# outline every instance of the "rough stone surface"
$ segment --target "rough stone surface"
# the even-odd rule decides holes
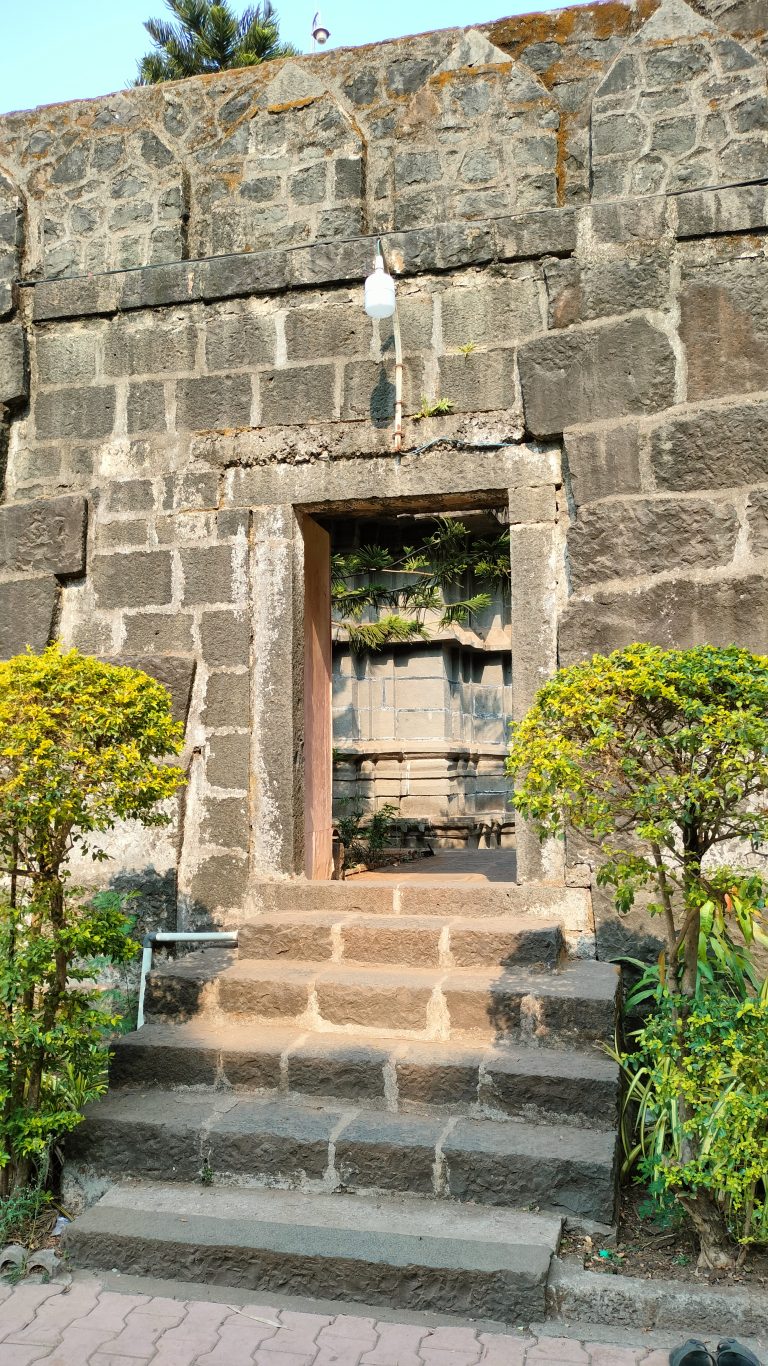
[[[0,572],[51,573],[61,576],[82,574],[85,566],[85,542],[88,512],[86,500],[80,497],[64,497],[50,500],[41,499],[19,504],[8,504],[0,509]]]
[[[0,583],[0,657],[6,659],[24,651],[28,646],[38,653],[49,643],[59,592],[57,582],[51,575],[13,579]]]
[[[705,580],[676,578],[626,589],[597,589],[587,596],[574,598],[563,616],[560,640],[561,659],[564,664],[589,657],[594,653],[606,653],[639,640],[668,647],[685,648],[701,642],[725,646],[735,643],[761,654],[768,653],[768,626],[761,608],[764,590],[762,575],[755,574]]]
[[[727,564],[733,557],[739,524],[735,507],[729,503],[700,498],[681,500],[665,497],[650,499],[616,499],[582,510],[568,537],[568,551],[572,586],[576,592],[606,579],[623,579],[655,574],[667,571],[717,567]]]
[[[747,258],[730,262],[720,262],[691,270],[686,276],[680,301],[681,313],[680,331],[686,353],[689,399],[701,399],[723,395],[744,393],[765,388],[765,365],[768,360],[768,295],[762,263],[759,259]]]
[[[518,353],[526,425],[537,437],[558,434],[574,423],[656,412],[672,403],[674,392],[674,357],[668,338],[643,318],[599,327],[580,327],[562,334],[525,343]]]

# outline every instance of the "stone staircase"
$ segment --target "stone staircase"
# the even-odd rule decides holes
[[[117,1042],[109,1092],[67,1143],[69,1172],[102,1196],[68,1231],[68,1254],[77,1265],[269,1291],[523,1322],[544,1316],[547,1275],[564,1220],[613,1222],[617,1144],[617,1071],[596,1045],[614,1037],[618,976],[612,965],[567,957],[558,889],[467,885],[435,887],[283,883],[264,891],[259,914],[239,927],[238,949],[205,948],[157,966],[148,980],[145,1028]]]

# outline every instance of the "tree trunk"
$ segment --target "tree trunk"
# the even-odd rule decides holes
[[[698,1237],[700,1246],[699,1267],[714,1270],[732,1270],[736,1265],[738,1253],[729,1235],[722,1215],[717,1205],[709,1196],[702,1192],[692,1195],[679,1195],[679,1201],[692,1223]]]

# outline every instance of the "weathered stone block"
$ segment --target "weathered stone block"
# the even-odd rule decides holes
[[[261,401],[261,421],[263,425],[296,424],[333,418],[335,410],[335,367],[331,365],[318,365],[262,372],[259,377]]]
[[[84,388],[71,388],[41,392],[34,398],[33,407],[37,437],[43,439],[75,438],[80,440],[103,438],[112,432],[115,414],[115,389],[110,386]]]
[[[209,259],[200,263],[195,270],[195,286],[198,296],[207,300],[259,293],[267,293],[284,289],[288,281],[288,271],[289,259],[285,252],[267,251]]]
[[[145,611],[125,616],[123,646],[126,652],[139,654],[168,652],[184,654],[192,651],[194,647],[192,633],[192,618],[190,614]]]
[[[250,763],[250,739],[248,731],[237,734],[217,735],[210,738],[206,769],[206,780],[210,786],[227,790],[247,791],[249,783]],[[241,718],[241,723],[247,718]]]
[[[237,849],[248,849],[249,823],[247,800],[242,797],[210,799],[206,802],[201,828],[201,833],[204,843]]]
[[[232,603],[234,594],[233,563],[233,552],[229,546],[214,546],[203,548],[184,548],[180,551],[184,584],[182,601],[186,604],[203,603]]]
[[[650,457],[656,483],[659,488],[689,491],[705,488],[722,488],[768,480],[768,402],[754,401],[707,407],[672,415],[652,430],[650,441]]]
[[[587,596],[572,599],[560,622],[560,662],[566,664],[588,658],[595,653],[608,653],[639,640],[666,647],[685,648],[700,644],[726,646],[734,643],[760,654],[768,653],[768,622],[764,608],[766,586],[761,575],[730,576],[704,582],[683,578],[627,589],[598,588]]]
[[[315,307],[293,307],[289,309],[285,321],[285,331],[288,360],[315,360],[322,357],[334,357],[338,355],[364,355],[368,350],[370,339],[370,323],[361,309],[348,301],[338,305],[329,305],[324,301]]]
[[[55,578],[49,576],[6,581],[0,584],[0,658],[7,659],[29,647],[36,652],[41,651],[49,642],[59,591]]]
[[[667,261],[646,257],[636,259],[616,260],[588,264],[570,260],[551,263],[544,266],[549,296],[549,325],[554,328],[565,327],[577,322],[606,317],[643,308],[661,308],[667,304],[670,291],[669,266]]]
[[[250,661],[250,624],[245,612],[221,611],[203,611],[200,630],[203,657],[209,668],[214,668],[248,665]]]
[[[768,226],[768,192],[764,185],[747,185],[721,190],[702,190],[677,197],[677,238],[686,238],[755,230]]]
[[[572,495],[577,506],[603,498],[640,492],[642,487],[640,463],[640,446],[638,430],[635,426],[624,425],[606,428],[567,431],[564,435],[565,454],[570,475]]]
[[[763,488],[752,492],[749,497],[747,505],[747,515],[749,530],[749,541],[752,554],[758,556],[768,555],[768,489]]]
[[[635,241],[657,241],[665,236],[665,200],[660,197],[616,203],[593,204],[589,212],[589,220],[593,237],[598,244],[622,244]]]
[[[116,309],[120,293],[121,283],[119,275],[84,276],[73,279],[50,280],[37,283],[34,288],[33,317],[36,322],[70,317],[76,318],[112,312]]]
[[[387,1116],[383,1114],[358,1115],[343,1131],[336,1141],[336,1166],[342,1185],[348,1188],[374,1188],[406,1190],[427,1195],[432,1194],[436,1144],[444,1127],[443,1120],[418,1116]]]
[[[35,347],[36,366],[39,383],[43,386],[70,384],[93,383],[96,367],[97,335],[93,330],[73,332],[61,332],[57,331],[41,331],[37,336]]]
[[[388,1055],[384,1048],[347,1043],[342,1039],[329,1039],[316,1035],[306,1042],[291,1048],[287,1058],[288,1074],[287,1084],[290,1091],[355,1100],[362,1098],[384,1097],[384,1068]]]
[[[145,513],[154,509],[154,490],[152,481],[147,479],[130,479],[126,480],[116,480],[108,485],[106,492],[106,505],[111,513],[132,512],[136,513],[141,512]]]
[[[97,603],[102,609],[148,607],[170,603],[172,594],[172,557],[168,551],[146,551],[94,556],[92,564],[92,580]]]
[[[36,573],[47,572],[59,575],[81,574],[85,566],[85,543],[88,509],[86,500],[81,497],[61,497],[0,506],[0,568],[13,572],[22,571]]]
[[[587,326],[523,343],[518,354],[526,424],[536,436],[554,435],[577,423],[658,411],[673,402],[675,383],[674,355],[668,338],[642,317],[599,327]]]
[[[482,353],[474,352],[467,355],[455,355],[445,356],[440,359],[440,397],[450,400],[458,412],[476,412],[514,409],[517,401],[513,350],[500,349]]]
[[[491,281],[481,286],[473,280],[468,288],[453,287],[442,296],[442,327],[444,344],[449,347],[470,344],[497,346],[539,333],[543,326],[537,284],[532,275],[511,280]]]
[[[386,426],[394,420],[395,402],[394,367],[390,359],[377,362],[370,360],[352,361],[344,367],[342,420],[368,420],[376,426]],[[422,386],[423,368],[420,358],[406,359],[403,368],[403,403],[405,412],[413,411],[418,408]]]
[[[129,434],[137,434],[145,432],[163,432],[166,428],[165,391],[162,383],[149,382],[129,385],[127,404],[127,429]]]
[[[206,363],[209,370],[229,370],[255,365],[273,365],[275,360],[275,329],[274,318],[269,314],[257,313],[251,304],[238,305],[237,310],[211,316],[206,322],[205,335]]]
[[[185,322],[172,327],[155,323],[140,328],[113,323],[106,337],[104,360],[105,374],[116,377],[139,375],[155,376],[159,373],[187,373],[194,368],[197,343],[197,330]]]
[[[14,403],[27,396],[28,389],[28,380],[26,346],[23,328],[16,322],[0,323],[0,403]]]
[[[685,348],[689,400],[764,389],[768,354],[768,285],[762,257],[716,262],[692,269],[684,279],[680,300],[680,335]]]
[[[249,374],[236,374],[201,377],[180,381],[177,386],[177,429],[182,430],[209,430],[213,428],[245,427],[250,425],[251,405],[251,384]]]
[[[218,909],[239,907],[242,903],[246,889],[248,866],[247,856],[231,853],[207,857],[191,880],[190,889],[190,897],[199,907],[212,911]]]
[[[709,498],[650,498],[614,499],[582,508],[577,522],[568,532],[568,549],[572,582],[575,592],[601,580],[628,578],[679,569],[711,568],[725,564],[732,559],[738,532],[738,520],[735,507]]]
[[[210,673],[206,685],[205,699],[202,719],[205,726],[212,729],[222,727],[242,727],[248,725],[250,713],[250,679],[248,674]]]

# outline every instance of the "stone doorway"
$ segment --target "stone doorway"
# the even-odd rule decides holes
[[[504,767],[508,729],[513,710],[511,601],[509,585],[508,502],[498,494],[493,505],[444,507],[444,499],[405,507],[402,502],[304,516],[304,745],[305,875],[322,881],[332,876],[329,835],[351,813],[360,815],[363,825],[375,812],[388,811],[393,844],[441,857],[418,859],[406,869],[411,874],[514,881],[514,819]],[[334,556],[334,581],[338,589],[339,562],[374,549],[388,565],[347,579],[354,593],[365,583],[404,590],[396,606],[418,630],[409,640],[395,638],[366,649],[354,638],[355,627],[331,589],[330,560]],[[439,604],[420,611],[410,596],[429,577],[425,570],[409,573],[413,548],[445,535],[446,527],[463,536],[467,547],[494,546],[506,577],[492,582],[471,572],[440,589]],[[355,619],[365,628],[389,618],[391,606],[374,601]],[[482,867],[487,856],[506,854],[493,874]],[[467,613],[453,614],[466,601],[474,604]]]

